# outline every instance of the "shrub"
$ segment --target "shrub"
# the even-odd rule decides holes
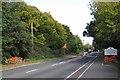
[[[6,57],[2,57],[2,62],[0,63],[4,64],[8,63],[8,61]]]
[[[80,50],[78,48],[76,51],[76,54],[80,54]]]
[[[114,56],[109,56],[111,57],[107,56],[105,58],[104,56],[104,61],[107,62],[115,62],[116,61],[116,57]]]
[[[22,62],[23,58],[22,57],[18,57],[16,56],[8,59],[8,63],[13,63],[11,64],[15,63],[19,63]]]

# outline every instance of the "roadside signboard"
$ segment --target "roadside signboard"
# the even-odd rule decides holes
[[[114,47],[110,47],[104,50],[104,53],[105,51],[104,55],[117,55],[117,49],[112,48]]]

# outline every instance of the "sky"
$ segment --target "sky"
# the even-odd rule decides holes
[[[87,24],[85,23],[89,23],[92,19],[94,17],[90,15],[91,12],[89,8],[89,5],[88,5],[91,0],[23,0],[29,5],[31,5],[37,7],[40,11],[45,12],[50,12],[50,13],[54,19],[63,24],[68,25],[68,28],[69,26],[71,32],[75,35],[78,35],[85,45],[87,43],[93,44],[92,43],[93,38],[91,37],[87,38],[89,37],[83,37],[83,35],[82,34],[85,29],[85,28]]]

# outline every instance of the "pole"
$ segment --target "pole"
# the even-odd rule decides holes
[[[32,48],[32,53],[33,51],[33,22],[31,22],[31,36]]]

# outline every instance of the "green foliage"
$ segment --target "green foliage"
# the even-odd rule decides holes
[[[88,43],[84,45],[85,52],[86,51],[90,50],[89,49],[93,50],[93,46]]]
[[[7,58],[6,57],[2,57],[2,62],[0,63],[4,64],[8,63]]]
[[[13,2],[7,3],[9,2],[3,2],[2,5],[2,44],[2,51],[4,59],[3,62],[5,63],[8,58],[15,56],[20,56],[24,58],[32,57],[32,58],[36,57],[40,57],[40,58],[44,56],[44,57],[53,56],[60,56],[64,55],[62,51],[62,48],[65,43],[69,46],[68,47],[67,50],[70,52],[67,54],[79,52],[83,47],[82,48],[82,43],[78,36],[73,35],[70,31],[69,27],[64,25],[63,25],[55,20],[53,18],[50,13],[44,12],[46,13],[43,13],[36,8],[36,7],[28,5],[24,2]],[[32,27],[31,23],[33,23],[33,35],[31,35],[31,25]],[[33,42],[32,40],[33,38]]]
[[[46,39],[43,34],[39,35],[38,34],[35,38],[34,36],[34,40],[37,45],[44,46],[45,44]]]
[[[93,44],[96,49],[100,49],[109,47],[111,46],[115,48],[120,49],[120,41],[119,43],[120,38],[119,35],[120,35],[119,31],[120,31],[119,27],[120,21],[119,16],[120,18],[120,2],[108,2],[104,3],[96,2],[97,3],[92,3],[90,4],[90,8],[92,12],[91,14],[94,15],[94,21],[90,21],[92,22],[88,23],[86,29],[87,29],[86,33],[85,30],[83,34],[84,36],[88,35],[86,36],[90,36],[94,37],[94,41]]]
[[[3,3],[2,10],[2,12],[3,16],[2,14],[3,25],[2,30],[3,28],[2,35],[2,43],[3,43],[2,45],[4,50],[3,51],[3,56],[7,56],[5,57],[9,58],[13,56],[17,56],[21,54],[19,52],[25,48],[29,47],[31,45],[30,42],[31,44],[30,38],[31,40],[30,36],[30,32],[29,32],[26,27],[27,25],[25,22],[21,21],[20,16],[20,14],[19,14],[23,7],[24,7],[24,3],[19,3],[19,2],[17,3]],[[9,54],[9,56],[6,55]],[[23,55],[22,57],[24,57]]]
[[[76,54],[80,54],[80,50],[78,48],[76,51]]]
[[[71,52],[76,53],[78,49],[79,50],[82,51],[83,50],[83,46],[82,42],[78,36],[79,35],[74,35],[72,34],[67,26],[64,26],[67,28],[65,28],[67,32],[68,30],[67,35],[67,41],[66,39],[68,48],[68,53]]]

